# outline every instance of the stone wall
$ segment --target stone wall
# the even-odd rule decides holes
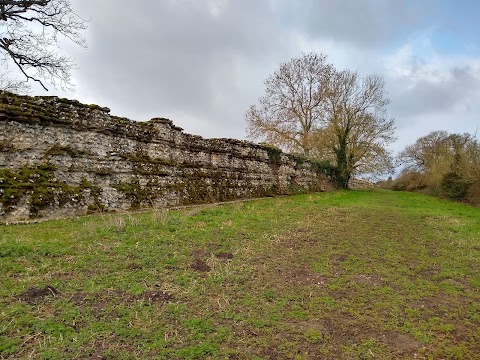
[[[156,118],[144,123],[109,115],[109,108],[82,104],[77,101],[44,96],[40,97],[20,96],[0,91],[0,221],[5,222],[41,217],[49,218],[100,211],[109,211],[221,201],[281,194],[326,190],[331,186],[320,165],[283,153],[276,149],[232,139],[208,139],[184,133],[168,119]]]

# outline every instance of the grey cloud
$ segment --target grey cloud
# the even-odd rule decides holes
[[[435,10],[431,0],[419,2],[392,0],[365,0],[361,1],[355,0],[342,0],[330,1],[306,0],[294,3],[284,0],[286,6],[287,4],[297,27],[302,28],[311,38],[329,38],[335,41],[347,43],[351,45],[361,47],[390,46],[404,37],[405,32],[415,31],[420,25],[425,27],[425,20],[432,16]]]
[[[141,120],[155,116],[167,116],[171,114],[186,113],[204,120],[208,118],[232,137],[242,137],[244,130],[243,114],[249,103],[254,102],[262,85],[263,71],[289,51],[283,30],[272,25],[272,8],[265,1],[228,1],[219,17],[211,16],[205,2],[181,1],[166,1],[156,2],[141,0],[134,3],[139,11],[132,10],[129,1],[116,1],[113,7],[97,1],[76,1],[76,5],[85,14],[91,14],[89,34],[89,51],[77,57],[81,73],[77,82],[88,84],[90,96],[106,101],[115,112]]]
[[[90,20],[87,36],[89,47],[87,51],[73,47],[67,47],[68,53],[77,59],[79,69],[74,75],[77,90],[75,94],[62,95],[110,107],[114,114],[138,120],[146,120],[156,116],[169,117],[187,132],[210,137],[227,137],[242,138],[245,134],[244,111],[264,93],[263,80],[277,68],[278,64],[300,54],[301,50],[326,52],[339,68],[347,67],[365,74],[383,71],[392,101],[389,114],[396,119],[399,128],[413,127],[418,119],[435,119],[440,111],[447,117],[458,104],[466,104],[479,94],[479,76],[471,68],[459,66],[446,69],[451,75],[449,80],[439,84],[424,80],[418,75],[425,64],[413,59],[410,65],[415,82],[390,76],[384,64],[387,54],[399,48],[415,33],[444,22],[446,16],[436,12],[441,7],[436,0],[409,1],[389,0],[215,0],[222,5],[217,16],[212,15],[208,7],[210,0],[138,0],[134,2],[125,0],[71,0],[79,15]]]
[[[463,67],[454,67],[449,69],[445,69],[446,80],[442,81],[435,81],[426,79],[416,80],[412,87],[411,80],[403,79],[389,79],[391,96],[394,100],[391,105],[390,110],[401,119],[408,118],[415,115],[418,116],[423,114],[444,112],[465,101],[469,98],[470,94],[480,90],[480,76],[471,67],[465,66]]]

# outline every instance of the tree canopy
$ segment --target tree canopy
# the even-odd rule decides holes
[[[312,134],[319,126],[324,117],[325,112],[324,105],[328,81],[333,70],[332,66],[326,63],[326,56],[313,53],[309,53],[280,65],[280,68],[265,80],[265,95],[259,99],[259,104],[250,106],[246,114],[248,135],[252,138],[259,138],[273,145],[279,146],[290,151],[301,152],[308,155],[313,146],[312,141]]]
[[[5,73],[0,77],[0,86],[9,90],[24,90],[26,87],[24,82],[30,80],[38,83],[47,91],[47,84],[57,87],[65,88],[71,85],[70,73],[73,67],[73,60],[63,55],[58,55],[53,48],[59,48],[59,35],[72,41],[82,47],[86,47],[86,42],[80,32],[86,28],[86,22],[74,13],[69,0],[0,0],[0,50],[2,54],[1,63],[6,70],[12,64],[18,68],[23,76],[23,80],[8,78]]]
[[[350,178],[356,174],[376,175],[392,171],[393,167],[392,157],[385,146],[394,141],[394,121],[387,117],[386,110],[389,100],[386,96],[384,79],[377,75],[362,77],[357,73],[350,70],[339,71],[326,62],[326,56],[322,54],[310,53],[280,65],[279,69],[265,81],[266,88],[265,95],[259,99],[259,104],[251,106],[246,113],[247,128],[250,138],[259,139],[290,151],[302,152],[306,156],[320,160],[328,160],[336,167],[335,178],[338,187],[347,189]]]
[[[407,190],[411,191],[420,190],[431,194],[480,205],[480,142],[473,134],[452,134],[445,131],[434,131],[418,139],[399,153],[398,159],[403,167],[402,174],[386,186],[395,190]]]
[[[427,135],[419,138],[415,143],[407,146],[398,156],[400,162],[406,171],[415,171],[427,175],[430,183],[438,185],[447,172],[461,173],[466,180],[473,181],[480,173],[480,142],[472,135],[467,133],[463,134],[451,134],[445,131],[433,131]]]

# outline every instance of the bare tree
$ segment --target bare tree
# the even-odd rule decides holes
[[[480,141],[473,135],[467,133],[461,134],[450,134],[445,131],[434,131],[427,135],[419,138],[415,143],[408,146],[399,154],[399,160],[403,163],[404,169],[400,177],[393,181],[393,188],[413,191],[421,189],[430,193],[455,200],[465,201],[473,204],[480,205]],[[421,178],[420,182],[416,181]]]
[[[449,153],[447,141],[446,140],[449,135],[446,131],[434,131],[429,134],[420,138],[413,144],[409,145],[399,154],[398,159],[405,169],[417,171],[426,171],[430,169],[443,158]],[[451,165],[448,162],[447,168]]]
[[[445,131],[433,131],[427,135],[419,138],[414,144],[409,145],[400,153],[398,157],[405,170],[416,171],[425,175],[429,185],[433,187],[437,186],[448,172],[460,173],[464,177],[472,181],[478,178],[478,174],[480,174],[480,142],[472,135],[467,133],[463,134],[450,134]]]
[[[249,137],[253,139],[260,139],[270,144],[282,147],[290,151],[301,152],[308,156],[313,145],[311,139],[312,134],[318,127],[324,116],[324,108],[323,108],[328,80],[333,70],[332,66],[326,63],[326,56],[321,54],[309,53],[293,59],[286,63],[281,64],[279,69],[264,82],[266,87],[265,95],[259,99],[259,104],[251,106],[246,113],[247,129]]]
[[[354,71],[336,71],[332,65],[326,63],[326,56],[309,53],[281,65],[279,69],[265,81],[266,89],[265,95],[260,98],[258,106],[251,106],[246,114],[249,137],[253,139],[260,139],[290,151],[301,151],[306,156],[320,160],[327,160],[336,167],[335,176],[338,188],[347,188],[351,176],[361,173],[372,175],[393,171],[393,160],[386,146],[395,140],[394,133],[395,128],[393,120],[387,118],[386,110],[389,100],[386,96],[384,81],[380,76],[373,75],[362,78]]]
[[[0,90],[2,90],[17,93],[28,93],[30,89],[26,81],[23,81],[16,78],[12,78],[8,76],[10,74],[6,73],[5,73],[0,75]]]
[[[47,91],[46,83],[50,84],[55,87],[68,88],[71,84],[70,73],[74,65],[72,59],[55,53],[54,48],[59,46],[59,35],[64,37],[83,47],[87,47],[85,41],[80,32],[86,28],[86,22],[75,14],[68,0],[0,0],[0,48],[2,52],[1,64],[6,67],[13,62],[23,75],[27,81],[31,80],[39,83]]]
[[[396,139],[394,135],[395,128],[394,121],[387,117],[386,110],[389,100],[386,96],[385,86],[383,78],[377,75],[372,75],[362,78],[355,72],[347,70],[334,73],[330,78],[329,89],[326,97],[325,108],[328,115],[322,126],[323,138],[315,143],[324,155],[334,160],[336,167],[336,178],[337,186],[341,188],[348,188],[349,181],[352,176],[360,173],[372,175],[382,174],[393,170],[393,160],[386,147]]]

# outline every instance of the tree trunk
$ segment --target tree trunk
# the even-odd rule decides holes
[[[340,189],[348,189],[348,184],[351,176],[351,172],[349,168],[349,163],[347,155],[347,136],[341,136],[339,140],[339,146],[336,152],[337,161],[337,165],[336,169],[335,176],[336,187]]]

